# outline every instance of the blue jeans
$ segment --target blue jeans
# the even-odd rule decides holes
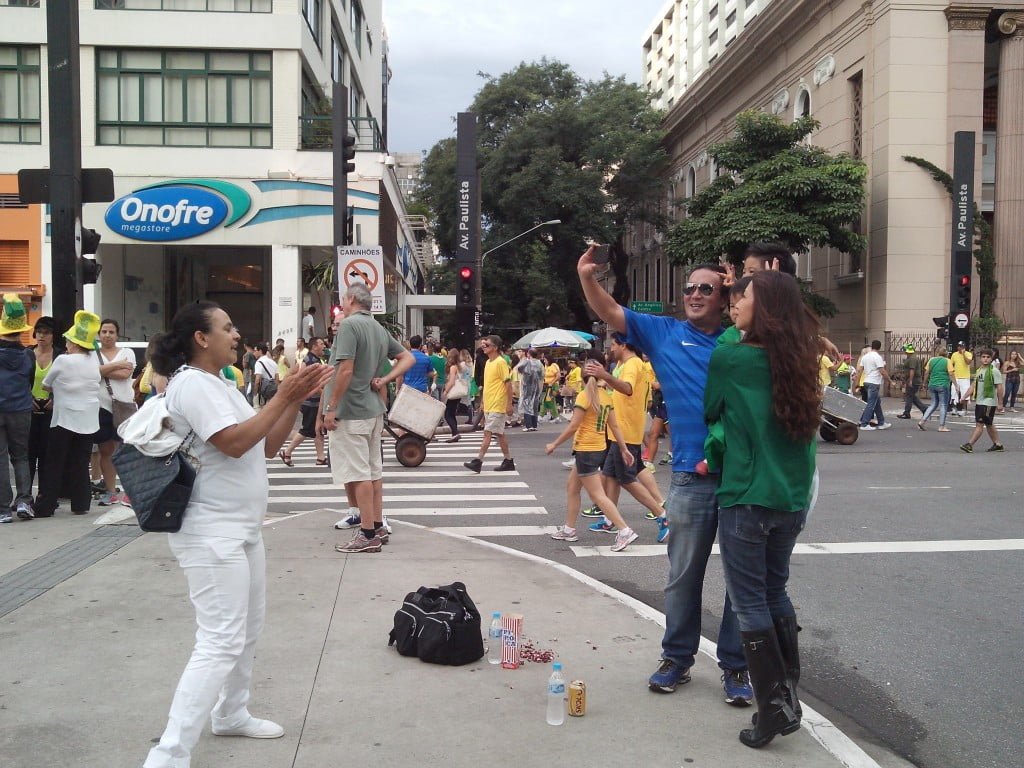
[[[873,415],[877,425],[880,426],[885,423],[884,415],[882,409],[880,399],[880,385],[876,384],[866,383],[864,385],[867,395],[867,404],[861,417],[860,427],[867,426]]]
[[[662,656],[685,668],[693,666],[700,642],[703,586],[707,562],[718,530],[718,511],[716,499],[717,478],[684,472],[674,472],[666,504],[667,515],[671,532],[668,542],[669,574],[665,592],[666,628],[662,643]],[[717,643],[719,664],[722,669],[745,670],[747,665],[742,650],[738,624],[727,594]]]
[[[719,539],[727,588],[734,605],[740,628],[744,633],[772,628],[774,619],[796,615],[786,589],[789,575],[790,558],[798,536],[805,526],[806,511],[794,512],[777,511],[754,505],[741,505],[721,509],[719,515]]]
[[[939,410],[939,421],[940,427],[945,427],[949,402],[950,392],[949,388],[944,386],[930,386],[929,390],[931,397],[931,403],[925,412],[922,417],[922,422],[927,422],[938,407]]]

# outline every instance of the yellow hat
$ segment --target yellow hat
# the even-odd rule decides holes
[[[90,351],[94,349],[97,335],[101,324],[99,316],[87,311],[79,310],[74,317],[75,325],[64,334],[64,338],[80,347]]]
[[[3,307],[0,316],[0,335],[8,335],[19,334],[32,329],[27,323],[27,316],[24,304],[17,293],[5,293],[3,297]]]

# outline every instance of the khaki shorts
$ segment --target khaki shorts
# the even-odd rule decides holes
[[[339,420],[334,431],[328,432],[332,477],[335,484],[381,479],[383,470],[381,447],[381,437],[383,425],[383,415],[372,419],[354,420]]]
[[[484,420],[484,431],[499,435],[504,433],[507,414],[503,412],[486,412]]]

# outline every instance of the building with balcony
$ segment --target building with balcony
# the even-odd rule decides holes
[[[675,217],[686,215],[680,204],[711,182],[718,172],[708,149],[729,136],[738,111],[761,108],[789,120],[812,114],[821,124],[809,141],[830,151],[851,153],[868,164],[867,205],[859,226],[869,241],[862,258],[824,248],[798,256],[798,275],[839,306],[839,315],[829,322],[829,334],[844,346],[858,347],[886,331],[935,332],[931,318],[947,314],[949,307],[951,200],[945,190],[903,156],[917,156],[951,172],[953,137],[958,130],[976,133],[974,198],[993,227],[999,289],[996,311],[1014,328],[1024,328],[1024,252],[1018,244],[1024,221],[1024,63],[1024,1],[1008,0],[1002,3],[863,0],[750,0],[671,0],[658,15],[644,43],[645,78],[653,103],[665,108],[666,146],[672,159],[666,186],[665,210]],[[629,233],[627,244],[634,257],[630,266],[635,300],[664,301],[674,310],[682,275],[667,264],[657,231],[646,225]]]
[[[116,201],[83,206],[83,223],[103,236],[98,257],[104,268],[95,289],[86,288],[85,305],[120,321],[124,338],[139,341],[164,328],[178,306],[203,297],[223,304],[247,339],[295,339],[306,305],[318,306],[321,325],[331,306],[331,294],[305,291],[302,271],[333,256],[333,195],[330,97],[336,81],[348,86],[349,133],[357,138],[356,171],[349,176],[348,203],[353,216],[353,244],[383,246],[386,307],[410,333],[422,328],[421,311],[411,305],[424,286],[422,259],[387,148],[388,53],[380,0],[80,0],[82,166],[113,169]],[[0,46],[0,200],[15,190],[17,169],[47,167],[49,125],[45,4],[9,1],[0,5],[0,20],[7,32]],[[51,313],[46,287],[51,266],[46,206],[11,209],[0,205],[0,253],[18,254],[18,268],[0,267],[0,284],[23,283],[37,313]],[[8,226],[11,216],[20,217],[17,229]]]

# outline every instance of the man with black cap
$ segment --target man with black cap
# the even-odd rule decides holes
[[[961,417],[965,416],[966,396],[971,384],[971,365],[973,361],[973,353],[966,350],[965,342],[961,340],[957,344],[957,349],[950,357],[954,370],[954,377],[955,381],[951,383],[951,409],[956,415]]]
[[[926,407],[918,396],[923,377],[923,360],[916,355],[916,349],[912,343],[904,344],[903,351],[907,354],[903,365],[904,375],[904,412],[896,417],[900,419],[910,419],[912,407],[917,407],[923,415],[926,411]]]

